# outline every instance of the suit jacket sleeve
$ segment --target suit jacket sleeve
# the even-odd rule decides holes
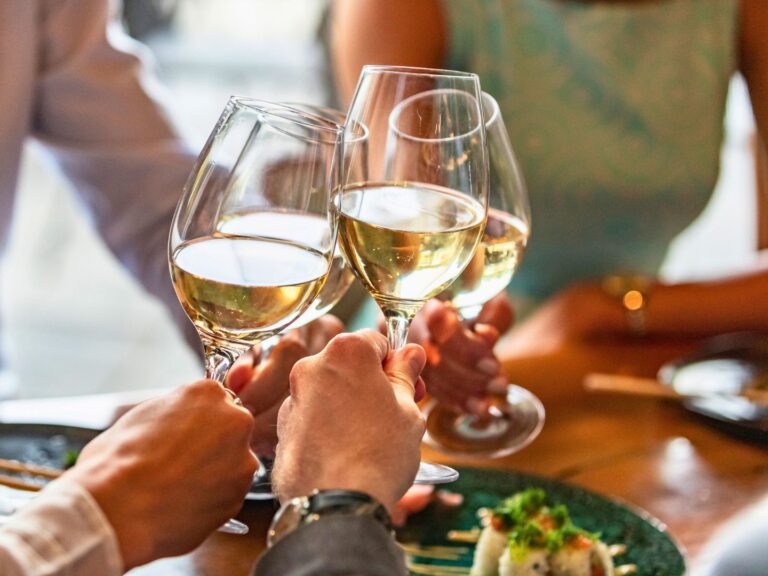
[[[390,533],[375,519],[348,515],[326,516],[319,521],[300,527],[275,544],[261,559],[256,568],[255,576],[400,576],[407,575],[403,554]]]
[[[194,162],[194,155],[185,148],[159,102],[161,90],[149,70],[146,49],[125,34],[110,8],[118,3],[104,0],[43,0],[40,35],[42,46],[32,122],[33,134],[46,147],[71,182],[108,247],[149,292],[160,298],[185,328],[189,324],[172,290],[167,261],[167,241],[174,209]]]

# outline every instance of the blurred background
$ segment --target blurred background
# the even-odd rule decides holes
[[[2,278],[5,370],[0,376],[0,396],[37,397],[173,386],[201,377],[201,369],[193,352],[188,349],[160,304],[146,294],[113,259],[79,211],[74,195],[47,163],[41,150],[32,145],[26,151],[13,231]],[[199,149],[230,95],[237,94],[263,99],[335,104],[321,36],[327,0],[124,0],[124,20],[129,32],[150,47],[157,73],[166,88],[165,101],[175,122],[194,148]],[[756,221],[754,168],[750,140],[754,126],[743,80],[737,77],[732,83],[720,183],[705,213],[675,241],[662,271],[670,279],[714,277],[748,267],[755,259],[755,230],[742,223]]]

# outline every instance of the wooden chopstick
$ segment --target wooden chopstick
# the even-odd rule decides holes
[[[666,386],[655,379],[616,374],[590,373],[585,376],[584,386],[588,391],[605,392],[640,395],[653,397],[675,399],[683,399],[689,396],[679,394],[670,387]],[[757,404],[768,406],[768,390],[754,389],[744,390],[740,395]]]
[[[39,491],[45,486],[2,474],[0,474],[0,485],[15,489],[33,492]]]
[[[11,460],[0,459],[0,470],[26,474],[34,476],[39,476],[48,479],[56,479],[64,472],[61,470],[33,465]]]
[[[640,395],[665,398],[679,399],[683,397],[672,389],[662,384],[655,379],[614,374],[594,373],[590,373],[585,376],[584,383],[585,388],[590,391],[619,393]]]

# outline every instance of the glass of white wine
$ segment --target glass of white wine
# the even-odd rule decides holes
[[[323,287],[335,256],[336,218],[330,207],[330,191],[338,187],[341,168],[338,158],[344,128],[333,122],[288,106],[232,96],[198,159],[175,212],[169,242],[169,257],[172,279],[178,298],[199,333],[204,348],[207,377],[224,384],[227,371],[237,357],[249,347],[280,332],[307,309]],[[221,530],[243,534],[247,527],[231,519]],[[301,234],[285,234],[286,230],[302,229]]]
[[[527,190],[497,102],[489,93],[483,93],[482,100],[489,154],[490,193],[486,227],[481,241],[469,264],[455,282],[438,297],[451,303],[469,324],[476,318],[484,304],[506,288],[522,260],[531,229],[531,218]],[[483,415],[458,414],[433,400],[428,403],[424,410],[427,420],[426,444],[452,455],[483,457],[502,457],[519,450],[528,445],[541,431],[544,421],[544,408],[539,399],[529,391],[519,386],[510,384],[503,392],[491,395],[488,413]]]
[[[337,245],[326,282],[315,298],[304,312],[290,324],[289,329],[298,328],[310,323],[327,313],[336,305],[345,294],[354,280],[354,275],[346,264],[339,246]],[[272,234],[285,240],[296,241],[311,245],[323,240],[326,234],[323,216],[319,225],[317,214],[292,213],[289,217],[295,221],[290,225],[286,225],[286,215],[271,223]],[[359,123],[353,123],[348,128],[344,136],[345,143],[359,152],[353,156],[340,154],[345,170],[354,175],[354,179],[364,179],[367,169],[367,128]],[[264,225],[271,226],[262,220],[268,217],[267,212],[243,213],[224,219],[219,226],[221,232],[245,236],[257,234]],[[317,116],[342,126],[346,121],[346,115],[340,111],[323,106],[300,103],[288,102],[286,106],[306,114]],[[271,349],[279,340],[279,334],[262,341],[261,359],[267,358]],[[282,177],[294,178],[290,168],[286,167],[280,174],[273,174],[273,180]]]
[[[439,294],[459,276],[472,257],[483,233],[488,199],[488,167],[479,78],[471,73],[403,67],[366,66],[363,70],[347,116],[346,130],[356,122],[368,128],[368,172],[363,179],[350,170],[344,170],[341,187],[332,200],[339,219],[339,242],[349,266],[385,314],[390,348],[397,350],[405,345],[410,321],[427,300]],[[459,474],[447,467],[422,463],[417,480],[420,484],[453,481]],[[359,153],[354,144],[344,142],[345,156]]]
[[[321,248],[327,237],[326,215],[309,212],[294,211],[280,214],[276,219],[271,212],[245,209],[221,219],[218,230],[225,234],[240,236],[262,236],[268,229],[270,236]],[[338,244],[333,255],[329,272],[323,286],[303,313],[285,329],[301,328],[328,313],[343,297],[354,280],[354,276],[346,264]],[[345,135],[345,141],[360,148],[360,153],[346,160],[346,169],[355,173],[357,178],[363,178],[367,169],[367,156],[365,148],[368,129],[358,124],[350,126]],[[262,466],[254,481],[253,489],[249,496],[252,499],[273,499],[270,485],[272,460],[270,456],[258,455]],[[305,114],[317,116],[343,126],[347,117],[340,111],[326,107],[301,103],[288,102],[284,105]],[[295,174],[289,163],[283,162],[279,170],[271,170],[272,187],[283,186],[279,183],[281,179],[294,180]],[[273,347],[280,341],[282,333],[271,336],[260,342],[262,363],[268,358]]]

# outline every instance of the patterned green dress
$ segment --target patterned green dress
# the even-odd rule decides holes
[[[532,234],[524,260],[510,287],[520,304],[538,302],[573,282],[619,272],[656,273],[673,238],[689,225],[706,206],[717,180],[728,84],[737,67],[738,0],[660,0],[648,3],[591,3],[574,0],[444,0],[449,34],[447,67],[479,73],[483,89],[497,97],[531,196]],[[370,324],[370,307],[353,325],[359,326],[364,316]]]
[[[586,3],[570,0],[445,0],[450,40],[447,67],[478,72],[483,88],[498,100],[529,189],[532,211],[532,236],[526,256],[511,289],[538,300],[575,281],[619,271],[656,273],[671,240],[696,218],[709,200],[717,180],[727,89],[737,64],[738,0],[661,0],[650,3]]]

